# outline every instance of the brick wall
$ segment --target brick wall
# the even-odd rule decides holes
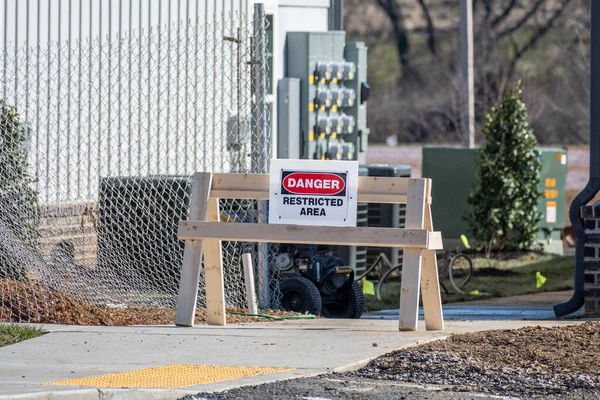
[[[600,201],[591,206],[585,206],[581,208],[581,215],[585,222],[585,234],[584,265],[585,269],[584,282],[585,313],[586,317],[596,317],[600,316]]]
[[[98,208],[97,203],[79,203],[81,204],[57,205],[50,205],[42,206],[40,210],[40,223],[39,227],[40,237],[40,247],[43,253],[50,254],[60,245],[68,245],[74,249],[75,258],[79,264],[92,268],[96,268],[97,253],[98,243],[96,225]]]

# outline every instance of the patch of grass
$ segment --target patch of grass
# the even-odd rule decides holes
[[[485,298],[492,298],[513,296],[552,291],[573,289],[575,256],[542,255],[531,253],[508,260],[478,258],[474,260],[474,275],[464,289],[465,294],[445,294],[442,288],[442,302],[449,303],[477,300]],[[399,307],[400,282],[399,281],[388,281],[384,286],[382,292],[382,301],[377,300],[376,296],[366,295],[366,311],[373,311],[385,309],[394,309]],[[548,279],[541,288],[536,289],[536,275],[538,271]],[[442,283],[452,292],[452,287],[449,280],[442,275]],[[477,290],[480,294],[468,294]],[[507,274],[502,271],[509,271]]]
[[[0,324],[0,347],[6,346],[12,344],[18,343],[18,342],[38,337],[42,335],[43,331],[41,327],[24,325],[12,324]]]

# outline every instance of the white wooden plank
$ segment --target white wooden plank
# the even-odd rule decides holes
[[[435,250],[427,250],[423,252],[423,264],[421,280],[421,290],[423,298],[423,305],[426,330],[444,330],[444,323],[437,263],[437,259]],[[431,205],[427,204],[425,207],[424,227],[431,232],[433,229],[433,224],[431,210]],[[441,233],[438,239],[434,239],[430,234],[430,247],[432,240],[439,240],[439,249],[443,248]],[[427,187],[426,194],[430,196],[432,181],[427,178]]]
[[[184,254],[178,296],[178,300],[176,312],[176,325],[181,326],[193,326],[198,293],[199,277],[203,248],[203,240],[187,240],[185,244]],[[192,180],[192,190],[190,204],[189,218],[193,220],[206,220],[208,211],[208,205],[211,188],[212,177],[212,173],[194,173]]]
[[[249,253],[243,253],[242,256],[242,262],[244,270],[246,293],[248,310],[250,314],[258,314],[258,308],[255,285],[254,276],[254,272],[252,260],[252,255]]]
[[[423,263],[421,279],[421,291],[423,299],[423,305],[426,330],[444,330],[444,323],[439,280],[436,254],[435,250],[427,250],[423,252]],[[425,213],[424,228],[430,231],[434,230],[431,211],[431,205],[427,204],[425,208]],[[429,178],[427,181],[427,194],[429,195],[431,191],[431,186],[432,182]],[[440,233],[439,241],[440,249],[442,248],[441,237]],[[430,241],[432,240],[430,235]]]
[[[417,248],[426,249],[430,233],[424,229],[377,228],[369,227],[360,227],[356,228],[315,226],[255,224],[232,223],[221,223],[197,221],[180,221],[178,235],[180,239],[219,239],[231,241],[253,242],[262,243],[268,242],[287,243],[302,243],[368,246]]]
[[[427,249],[432,250],[442,250],[443,248],[443,243],[442,236],[441,232],[433,232],[429,231]],[[426,206],[430,207],[429,205]]]
[[[263,200],[269,200],[269,176],[265,174],[215,174],[214,177],[211,197],[215,197],[227,199],[237,198]],[[395,204],[402,204],[406,203],[409,178],[373,177],[359,177],[358,182],[358,202],[365,202]],[[432,201],[428,196],[427,202]]]
[[[423,300],[423,307],[426,330],[444,330],[444,324],[439,282],[438,277],[437,262],[435,250],[423,250],[423,263],[421,279],[421,289]]]
[[[226,316],[223,273],[222,250],[221,241],[214,239],[206,239],[204,246],[204,261],[205,281],[207,308],[207,324],[214,325],[225,326],[226,322]],[[219,220],[220,213],[219,206],[219,199],[215,198],[211,198],[209,204],[208,215],[208,219],[217,225],[229,225],[229,223],[214,222]]]
[[[422,253],[422,249],[416,249],[406,248],[403,254],[403,268],[401,282],[399,330],[417,330],[419,302],[419,288],[421,275]],[[408,194],[405,225],[406,229],[423,229],[425,213],[426,183],[425,179],[410,179],[408,186]]]

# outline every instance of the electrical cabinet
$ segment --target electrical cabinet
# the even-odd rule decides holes
[[[477,158],[479,154],[479,149],[473,149],[453,147],[423,147],[422,173],[423,177],[433,178],[432,197],[437,200],[432,205],[432,212],[434,229],[442,232],[445,249],[451,249],[456,246],[460,246],[460,234],[468,235],[468,226],[463,217],[468,210],[467,199],[475,179]],[[553,148],[538,148],[542,164],[539,188],[541,193],[538,203],[538,210],[542,216],[538,224],[538,239],[544,247],[544,251],[557,254],[563,254],[563,247],[561,237],[561,230],[565,227],[566,209],[565,191],[566,185],[566,166],[567,158],[565,149]]]
[[[297,144],[300,149],[300,158],[305,159],[334,160],[358,160],[365,163],[365,154],[369,131],[366,127],[366,103],[369,93],[369,88],[366,82],[367,70],[367,47],[362,43],[345,43],[345,31],[329,31],[327,32],[288,32],[286,46],[286,61],[285,74],[287,78],[296,78],[300,80],[299,108],[300,131]],[[279,114],[280,126],[290,125],[286,120],[289,116]],[[279,92],[278,95],[288,99],[292,93]],[[294,140],[290,136],[284,140]],[[286,84],[280,87],[285,90]]]

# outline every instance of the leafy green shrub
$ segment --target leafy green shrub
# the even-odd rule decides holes
[[[537,224],[541,216],[537,209],[537,204],[540,194],[539,187],[541,164],[539,152],[534,149],[537,143],[528,120],[527,108],[522,96],[522,89],[520,81],[503,99],[497,108],[492,108],[486,117],[486,123],[484,128],[485,144],[481,150],[477,166],[476,180],[468,199],[471,208],[465,217],[469,225],[471,234],[480,247],[484,248],[488,256],[493,251],[508,251],[532,249],[536,245]]]
[[[35,246],[38,238],[37,225],[38,193],[32,188],[35,181],[28,173],[28,165],[25,133],[17,110],[0,100],[0,232],[5,237],[0,237],[0,278],[7,278],[19,280],[26,280],[26,269],[16,255],[17,251],[14,246],[1,245],[10,241],[14,236],[22,244],[28,246]]]

